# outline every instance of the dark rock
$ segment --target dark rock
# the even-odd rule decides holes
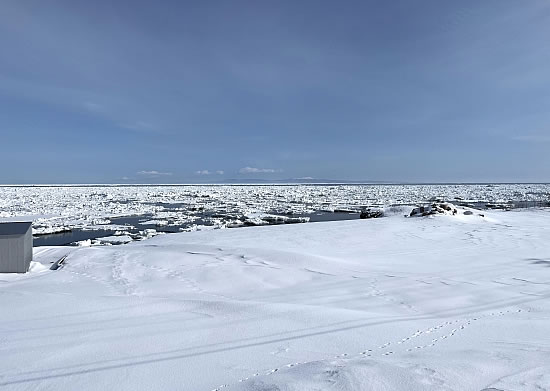
[[[360,219],[366,219],[383,217],[383,211],[381,210],[374,210],[369,209],[362,211],[360,214]]]
[[[410,212],[409,217],[416,216],[428,216],[440,214],[449,214],[452,212],[453,215],[457,215],[458,211],[452,204],[446,203],[434,203],[426,206],[421,206],[415,208]]]

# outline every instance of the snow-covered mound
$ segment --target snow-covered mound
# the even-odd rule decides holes
[[[461,215],[472,215],[477,211],[472,211],[471,209],[462,207],[449,203],[433,203],[423,206],[414,208],[409,215],[411,217],[421,217],[437,215],[454,215],[452,216]],[[486,216],[478,211],[478,216],[482,217]]]
[[[486,216],[441,214],[433,218],[404,218],[403,210],[385,211],[386,218],[335,222],[243,228],[164,235],[122,246],[90,247],[46,247],[35,249],[35,265],[26,275],[0,275],[0,389],[13,390],[215,390],[466,390],[539,390],[550,389],[548,335],[550,327],[550,218],[549,210],[489,211]],[[49,264],[68,254],[63,268],[51,272]]]

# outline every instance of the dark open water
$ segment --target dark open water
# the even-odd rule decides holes
[[[91,239],[91,240],[115,234],[116,230],[110,229],[106,229],[90,230],[77,228],[69,232],[51,234],[35,236],[33,242],[34,247],[45,246],[56,246],[69,245],[75,242]],[[179,225],[161,226],[157,226],[154,224],[144,224],[144,222],[154,219],[154,215],[147,214],[140,215],[110,218],[112,224],[128,226],[124,231],[126,231],[132,234],[136,234],[146,229],[154,229],[158,232],[171,233],[180,232],[180,228],[185,229],[195,224],[208,226],[213,224],[207,219],[199,219],[189,223]],[[302,214],[292,215],[292,217],[309,217],[311,222],[335,221],[359,219],[359,213],[335,212],[317,212],[310,214]],[[178,203],[178,207],[182,207]]]

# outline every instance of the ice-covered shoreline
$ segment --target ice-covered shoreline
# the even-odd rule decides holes
[[[354,390],[365,389],[388,390],[531,390],[550,388],[548,334],[550,324],[549,210],[486,211],[483,215],[458,213],[407,219],[398,214],[382,219],[272,226],[166,235],[117,247],[83,248],[54,247],[34,249],[36,263],[31,274],[0,276],[0,308],[5,309],[0,324],[0,386],[12,390],[40,389],[73,390],[111,389],[258,390]],[[42,266],[68,252],[66,265],[55,273]]]
[[[502,184],[480,185],[254,185],[138,186],[0,187],[0,221],[17,219],[32,220],[34,235],[47,235],[77,231],[97,231],[98,235],[75,235],[74,241],[103,236],[111,236],[117,233],[139,238],[151,236],[150,232],[172,232],[256,225],[303,222],[309,219],[315,221],[316,214],[330,214],[341,211],[357,213],[366,208],[377,208],[399,205],[419,206],[435,200],[449,201],[480,208],[510,208],[516,206],[550,206],[550,185],[540,184]]]

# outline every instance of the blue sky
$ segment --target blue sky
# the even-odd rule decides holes
[[[200,182],[258,178],[265,179],[304,178],[422,182],[489,181],[550,181],[550,4],[547,0],[404,1],[160,1],[4,0],[0,5],[0,183],[156,183]]]

